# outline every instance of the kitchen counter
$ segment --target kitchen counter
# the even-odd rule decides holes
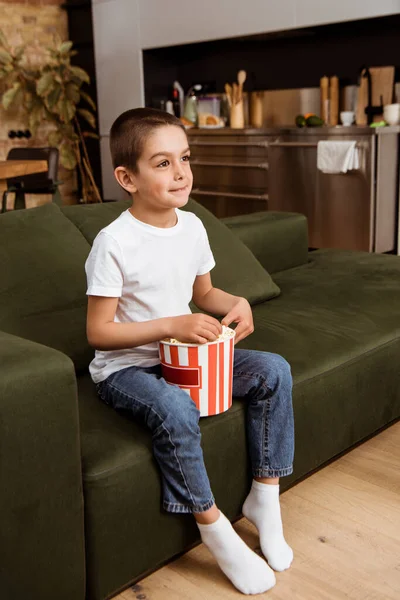
[[[352,135],[368,135],[396,133],[400,133],[400,125],[373,128],[368,126],[360,126],[354,125],[350,126],[346,126],[308,127],[299,128],[294,125],[281,125],[276,127],[264,128],[254,128],[234,129],[227,127],[223,128],[207,129],[195,127],[187,130],[189,137],[201,135],[210,136],[220,135],[235,136],[251,136],[258,135],[262,136],[269,135],[295,134],[308,135]]]
[[[233,129],[228,127],[216,128],[211,129],[198,127],[194,127],[187,130],[188,136],[199,135],[211,136],[220,135],[226,135],[235,136],[239,135],[243,136],[254,135],[278,135],[282,132],[282,127],[264,128],[253,128]]]

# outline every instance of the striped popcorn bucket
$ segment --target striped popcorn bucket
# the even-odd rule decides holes
[[[228,410],[232,404],[233,355],[235,331],[225,326],[223,332],[218,340],[200,345],[163,340],[159,342],[159,353],[163,376],[168,383],[178,386],[187,392],[193,400],[200,411],[200,416],[210,416],[219,414]]]

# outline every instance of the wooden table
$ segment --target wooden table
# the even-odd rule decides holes
[[[0,162],[0,184],[6,183],[6,179],[16,177],[37,173],[45,172],[48,168],[47,160],[4,160]]]
[[[0,162],[0,200],[3,194],[3,193],[7,187],[7,179],[27,175],[44,172],[48,171],[48,164],[46,160],[4,160]],[[11,209],[11,206],[7,207]]]

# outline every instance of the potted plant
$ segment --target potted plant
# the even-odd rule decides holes
[[[0,29],[0,84],[2,91],[1,100],[3,108],[7,111],[21,106],[28,126],[34,136],[39,125],[45,120],[54,126],[48,136],[48,145],[58,147],[60,155],[60,163],[67,169],[79,169],[82,188],[82,202],[102,202],[101,197],[94,178],[84,138],[99,136],[95,133],[96,121],[94,114],[96,106],[89,94],[82,89],[83,85],[91,82],[86,70],[71,64],[71,59],[77,52],[72,49],[73,45],[72,41],[58,42],[52,47],[42,50],[39,58],[36,50],[36,62],[28,61],[27,44],[11,48]],[[90,131],[83,131],[78,116],[89,125]]]

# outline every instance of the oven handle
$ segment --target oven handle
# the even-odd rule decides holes
[[[318,144],[317,142],[271,142],[270,144],[269,142],[269,147],[289,147],[310,148],[317,148]],[[359,143],[357,143],[356,146],[358,148],[362,148],[363,146]]]
[[[230,141],[222,142],[192,140],[190,138],[190,146],[201,146],[224,147],[258,147],[267,148],[269,144],[269,141],[249,142],[238,142]]]

